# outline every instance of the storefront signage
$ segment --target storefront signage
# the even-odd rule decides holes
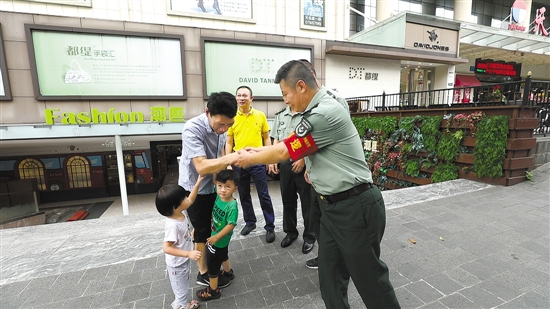
[[[428,33],[428,37],[431,43],[428,43],[414,42],[414,47],[418,48],[434,50],[439,51],[449,51],[450,49],[448,46],[440,45],[440,41],[438,39],[438,35],[436,32],[437,29],[434,29],[430,31],[425,31]]]
[[[46,26],[26,25],[27,36],[35,93],[38,100],[76,100],[87,99],[91,100],[120,99],[185,99],[183,55],[183,37],[176,35],[151,34]]]
[[[313,46],[299,45],[258,44],[258,42],[241,41],[237,43],[233,40],[223,40],[216,38],[202,38],[204,54],[203,65],[205,91],[204,98],[208,98],[209,94],[213,92],[226,91],[234,94],[238,86],[245,85],[251,88],[256,99],[281,99],[280,87],[274,81],[278,69],[289,60],[296,59],[306,59],[312,61]]]
[[[366,68],[349,67],[349,73],[348,78],[350,79],[371,80],[377,81],[378,79],[379,74],[375,72],[366,72]]]
[[[115,108],[111,108],[106,111],[101,111],[96,108],[92,108],[90,112],[68,112],[60,111],[60,109],[44,109],[45,124],[52,125],[57,123],[64,124],[76,125],[83,124],[115,124],[138,123],[144,123],[145,116],[143,112],[120,112],[115,110]],[[150,109],[149,122],[184,122],[183,107],[178,107],[172,106],[168,107],[162,106],[152,106]]]
[[[325,30],[325,0],[301,0],[301,28],[305,29],[320,30]]]
[[[521,64],[513,62],[510,63],[490,60],[483,60],[478,58],[475,62],[475,72],[478,74],[497,75],[502,76],[519,77],[521,72]]]
[[[253,0],[197,0],[193,1],[185,0],[171,0],[166,2],[168,3],[168,13],[173,15],[196,16],[203,18],[225,19],[243,21],[252,21],[253,15]]]
[[[535,26],[533,30],[533,32],[537,35],[549,36],[548,32],[547,31],[544,27],[544,23],[545,17],[544,15],[546,11],[545,7],[536,10],[536,16],[534,22]]]
[[[10,88],[8,73],[4,49],[2,31],[1,24],[0,27],[0,101],[8,101],[12,99]]]
[[[525,31],[525,26],[521,25],[523,22],[527,14],[526,5],[524,1],[525,0],[516,0],[513,4],[511,8],[511,22],[508,26],[509,31],[510,30]]]

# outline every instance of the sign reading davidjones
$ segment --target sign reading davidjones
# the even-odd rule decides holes
[[[44,26],[26,25],[27,38],[36,99],[44,100],[97,99],[185,99],[183,55],[183,36],[172,35],[153,34]]]

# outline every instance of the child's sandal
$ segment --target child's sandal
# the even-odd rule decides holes
[[[197,292],[197,297],[201,300],[205,301],[206,300],[217,299],[221,297],[221,293],[219,289],[219,288],[215,290],[211,290],[210,287],[207,287],[198,291]]]
[[[197,300],[192,300],[186,307],[186,309],[196,309],[200,307],[200,305]]]

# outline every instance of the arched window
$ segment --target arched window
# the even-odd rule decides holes
[[[90,163],[85,157],[79,156],[73,156],[67,160],[66,167],[67,165],[67,172],[69,180],[69,188],[80,188],[91,187],[90,167]]]
[[[39,190],[44,191],[46,190],[46,186],[45,181],[43,164],[38,160],[30,158],[21,161],[18,166],[19,178],[22,179],[33,179],[33,178],[37,179],[37,182]]]

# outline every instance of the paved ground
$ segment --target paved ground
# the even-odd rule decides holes
[[[510,187],[492,186],[464,180],[385,192],[387,211],[387,226],[382,245],[382,259],[389,265],[391,280],[403,308],[550,308],[550,163],[534,171],[535,179]],[[164,257],[160,250],[163,233],[163,218],[154,211],[126,216],[113,216],[87,221],[62,223],[0,231],[1,248],[0,265],[0,308],[169,308],[173,297],[165,270]],[[301,254],[301,240],[284,249],[279,246],[282,239],[281,205],[276,181],[269,183],[276,210],[277,240],[267,245],[261,226],[247,237],[238,236],[241,223],[230,246],[230,255],[236,277],[231,286],[223,290],[221,299],[201,304],[203,308],[325,308],[320,295],[317,271],[305,268],[304,262],[316,254]],[[351,308],[365,308],[351,284],[349,295]],[[151,195],[144,195],[142,205],[152,205]],[[193,296],[198,287],[192,280]],[[193,263],[192,277],[196,276],[196,267]]]

